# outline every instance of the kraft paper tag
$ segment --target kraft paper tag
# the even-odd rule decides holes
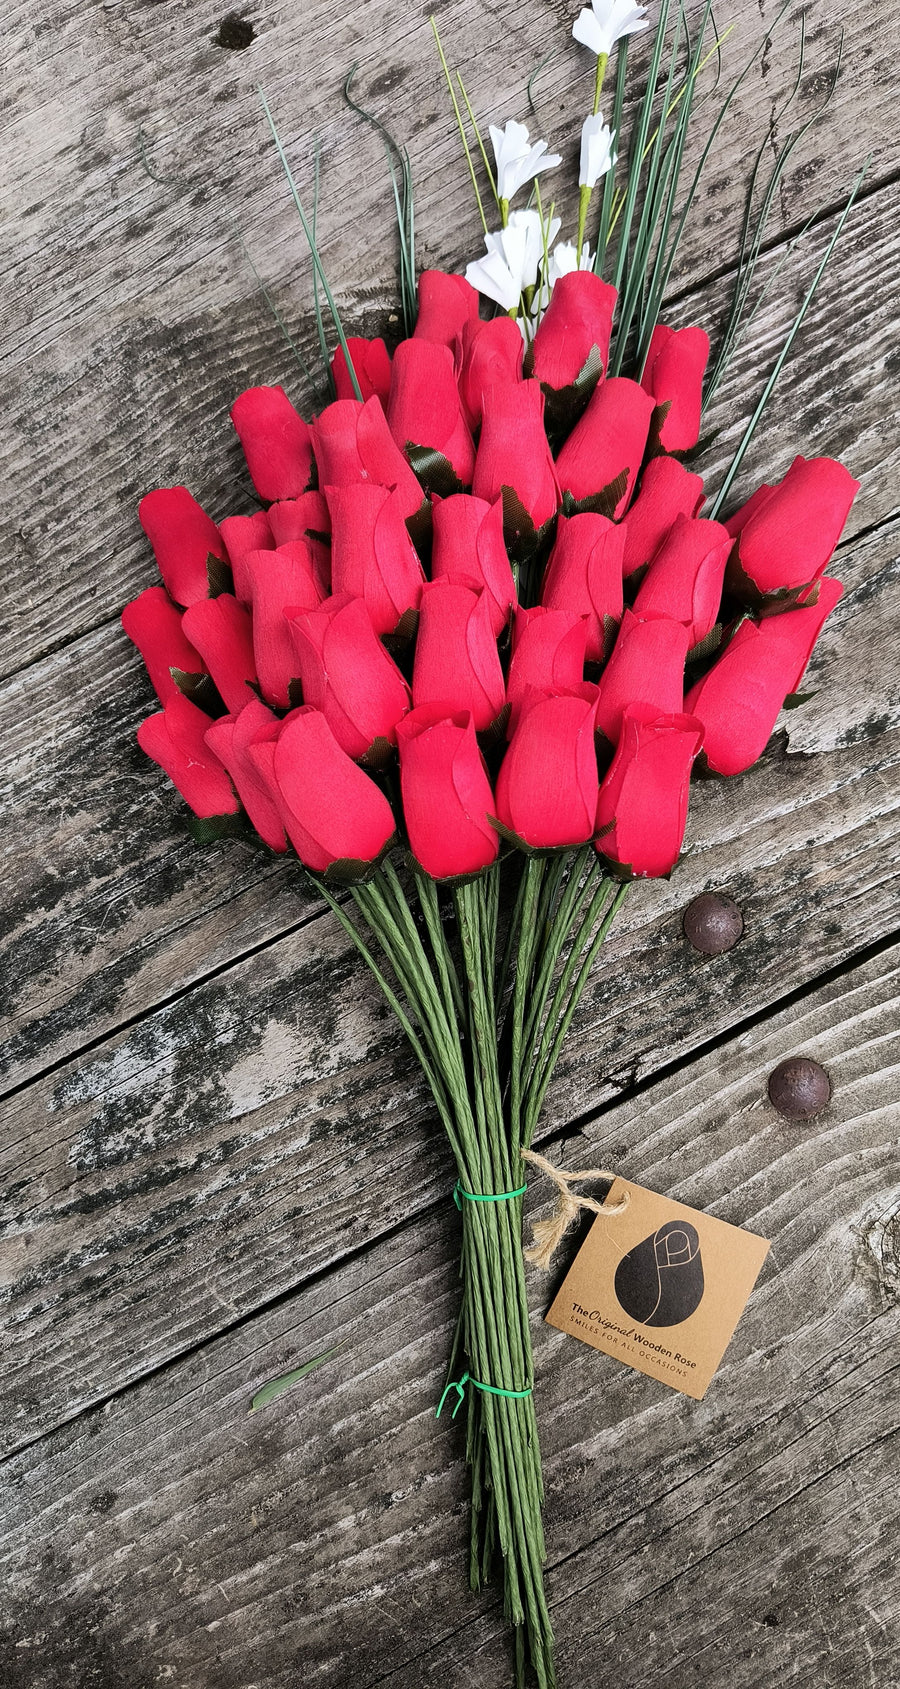
[[[769,1249],[768,1240],[621,1179],[616,1179],[605,1200],[612,1206],[627,1191],[630,1202],[619,1215],[598,1214],[546,1317],[549,1324],[698,1400],[702,1399],[731,1339]]]

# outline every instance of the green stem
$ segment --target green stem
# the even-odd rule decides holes
[[[586,185],[581,185],[579,197],[578,226],[576,249],[576,268],[581,268],[581,257],[588,211],[592,195],[592,188]],[[608,61],[608,54],[602,53],[597,56],[592,114],[594,116],[599,115],[602,90]]]

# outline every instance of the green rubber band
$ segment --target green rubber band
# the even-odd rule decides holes
[[[511,1390],[481,1382],[468,1373],[464,1373],[459,1381],[450,1381],[445,1387],[436,1410],[436,1418],[440,1416],[446,1398],[451,1390],[456,1390],[458,1394],[456,1403],[452,1410],[451,1416],[454,1420],[464,1400],[466,1383],[481,1391],[495,1396],[516,1399],[528,1398],[533,1392],[533,1386],[529,1386],[522,1390]]]
[[[527,1182],[514,1190],[492,1194],[475,1193],[467,1191],[457,1179],[453,1194],[453,1199],[457,1208],[461,1210],[462,1205],[461,1198],[477,1203],[495,1203],[516,1198],[524,1194],[527,1189]]]

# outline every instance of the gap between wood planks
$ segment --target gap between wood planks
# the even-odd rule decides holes
[[[0,1468],[56,1435],[57,1430],[77,1424],[103,1408],[109,1402],[123,1398],[186,1361],[220,1339],[229,1336],[288,1303],[300,1292],[311,1288],[442,1210],[445,1204],[441,1200],[425,1202],[402,1219],[333,1257],[328,1263],[300,1276],[296,1281],[192,1343],[186,1344],[163,1360],[130,1378],[118,1388],[105,1390],[73,1414],[64,1415],[34,1437],[24,1439],[0,1458]],[[672,1061],[665,1063],[642,1078],[622,1087],[615,1096],[541,1135],[539,1130],[535,1140],[545,1150],[564,1143],[659,1084],[675,1077],[736,1040],[897,946],[900,955],[900,929],[852,953],[838,964],[702,1042]],[[174,994],[168,1001],[177,1001],[194,989],[193,984]],[[206,977],[214,978],[236,964],[229,962]],[[272,939],[247,953],[251,955],[277,941]],[[66,1057],[48,1071],[66,1065],[74,1058]],[[311,916],[290,931],[307,926],[316,916]],[[124,1024],[124,1028],[146,1017],[139,1015]],[[33,1078],[17,1089],[26,1089],[37,1081]]]

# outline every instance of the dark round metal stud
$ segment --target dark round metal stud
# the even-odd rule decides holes
[[[820,1064],[809,1058],[797,1056],[786,1059],[773,1070],[768,1082],[769,1099],[778,1112],[788,1119],[808,1120],[814,1117],[826,1106],[831,1096],[831,1084],[828,1074]]]
[[[717,956],[730,950],[742,935],[744,923],[741,911],[732,899],[722,894],[709,892],[700,895],[688,906],[683,918],[683,931],[688,941],[697,952],[709,956]]]

